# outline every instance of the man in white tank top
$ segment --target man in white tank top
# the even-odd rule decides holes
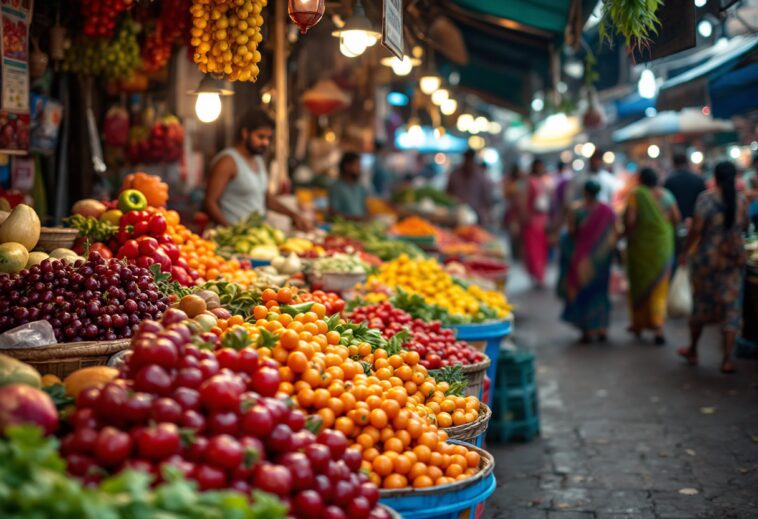
[[[269,147],[274,132],[274,121],[261,109],[251,109],[242,116],[237,129],[237,144],[223,150],[212,160],[212,167],[207,184],[204,206],[211,220],[218,225],[227,226],[245,218],[254,212],[264,215],[267,209],[283,214],[292,219],[294,225],[299,229],[309,229],[312,224],[293,211],[268,192],[268,178],[263,155]]]

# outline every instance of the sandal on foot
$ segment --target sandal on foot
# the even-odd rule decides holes
[[[737,371],[735,367],[733,366],[731,362],[727,362],[729,363],[722,363],[721,369],[720,370],[722,374],[735,374]]]
[[[690,348],[685,346],[686,347],[681,347],[677,349],[677,353],[686,360],[687,360],[688,364],[693,366],[697,364],[698,359],[697,358],[697,354],[693,354]]]

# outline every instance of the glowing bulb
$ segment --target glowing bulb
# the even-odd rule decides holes
[[[582,147],[583,145],[579,143],[577,143],[574,147],[574,153],[578,155],[579,154],[581,154]]]
[[[420,78],[419,85],[422,92],[427,95],[430,95],[440,88],[441,84],[441,78],[438,76],[430,75],[428,76],[424,76]]]
[[[470,129],[474,122],[474,119],[472,115],[467,113],[465,113],[458,116],[456,123],[456,128],[461,132],[466,132]]]
[[[694,5],[699,8],[703,7],[706,5],[707,1],[708,0],[694,0]]]
[[[659,158],[660,154],[660,149],[657,145],[653,144],[648,147],[647,152],[648,156],[653,159]]]
[[[403,56],[403,59],[401,60],[396,57],[393,58],[391,67],[394,73],[399,76],[406,76],[411,72],[413,67],[411,59],[407,56]]]
[[[609,165],[613,163],[615,159],[615,155],[612,151],[607,151],[602,155],[603,162]]]
[[[638,84],[638,93],[643,98],[650,99],[655,98],[657,91],[656,77],[651,69],[646,69],[642,71]]]
[[[700,151],[693,151],[690,155],[690,161],[694,164],[700,164],[704,161],[704,156],[702,152]]]
[[[431,100],[435,105],[440,106],[449,98],[449,94],[448,90],[442,88],[437,90],[431,94]]]
[[[444,165],[447,161],[446,156],[442,153],[436,153],[434,156],[434,162],[438,165]]]
[[[478,116],[474,121],[474,125],[478,133],[487,132],[489,127],[489,122],[487,118],[483,116]]]
[[[741,154],[741,149],[737,146],[731,146],[729,150],[729,155],[732,159],[736,160],[740,158]]]
[[[457,109],[458,104],[456,100],[452,99],[446,99],[440,107],[441,112],[445,115],[452,115]]]
[[[581,155],[585,157],[586,158],[591,158],[594,153],[596,148],[594,144],[592,142],[588,142],[584,144],[583,144],[581,148]]]
[[[265,104],[269,104],[272,100],[272,96],[270,92],[264,92],[262,95],[262,102]]]
[[[364,53],[368,45],[367,38],[365,32],[361,30],[348,30],[340,33],[340,52],[347,57],[355,57]]]
[[[540,98],[534,98],[531,103],[531,107],[535,112],[539,112],[543,110],[544,106],[544,101]]]
[[[468,140],[468,144],[472,149],[477,150],[481,149],[485,146],[486,142],[483,138],[477,135],[472,135]]]
[[[703,20],[698,23],[697,28],[699,34],[705,38],[709,38],[712,34],[713,30],[713,25],[707,20]]]
[[[491,134],[499,134],[502,130],[502,125],[499,123],[495,121],[489,121],[487,131]]]
[[[576,171],[581,171],[584,167],[584,161],[581,159],[575,159],[572,163],[572,168]]]
[[[335,132],[331,130],[327,130],[324,135],[324,140],[327,142],[332,143],[336,141],[336,136]]]
[[[215,121],[220,115],[222,107],[221,100],[219,94],[211,92],[202,92],[198,94],[195,106],[195,111],[198,118],[201,122],[208,123]]]

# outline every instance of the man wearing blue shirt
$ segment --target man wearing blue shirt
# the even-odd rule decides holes
[[[366,206],[367,190],[360,182],[361,171],[359,154],[352,152],[344,152],[339,164],[339,178],[329,187],[329,213],[332,218],[337,217],[352,220],[362,220],[366,218],[367,214]]]

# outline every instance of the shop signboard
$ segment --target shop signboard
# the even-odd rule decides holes
[[[29,148],[29,128],[30,124],[29,103],[29,29],[33,4],[32,0],[0,0],[0,60],[0,132],[0,153],[25,154]]]
[[[403,26],[403,0],[384,0],[383,5],[382,44],[399,59],[403,59],[404,49]]]

